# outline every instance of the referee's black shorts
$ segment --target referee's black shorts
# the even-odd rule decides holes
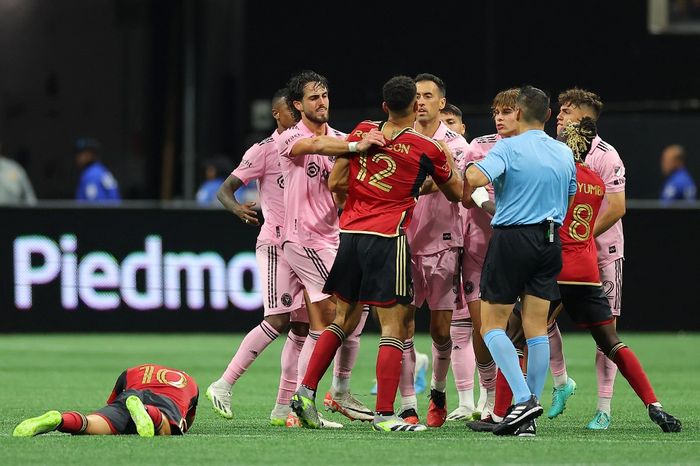
[[[552,301],[560,297],[556,279],[562,268],[561,243],[558,231],[554,231],[554,242],[550,243],[547,239],[548,225],[543,224],[502,227],[495,226],[488,248],[481,276],[480,291],[482,300],[498,304],[514,304],[520,295],[526,294]]]
[[[405,234],[395,237],[385,237],[372,234],[348,233],[341,233],[339,249],[323,290],[324,293],[333,294],[347,302],[355,302],[382,307],[390,307],[396,304],[411,304],[413,297],[413,288],[411,272],[411,254]]]

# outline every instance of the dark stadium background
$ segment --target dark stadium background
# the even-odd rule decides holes
[[[88,329],[104,329],[90,320],[56,317],[47,320],[45,313],[58,313],[51,290],[31,318],[13,308],[12,242],[17,234],[54,234],[72,230],[88,238],[91,232],[90,210],[62,216],[49,211],[73,206],[58,200],[72,199],[78,175],[71,149],[78,136],[92,136],[103,142],[103,159],[118,178],[124,197],[154,211],[152,223],[130,224],[128,210],[98,220],[115,222],[111,237],[86,239],[112,245],[115,256],[142,248],[145,233],[179,233],[189,241],[183,249],[252,250],[253,236],[221,210],[202,211],[159,208],[189,204],[203,176],[201,161],[220,152],[237,162],[246,148],[273,130],[267,111],[270,96],[294,72],[308,67],[329,77],[332,126],[348,131],[363,118],[379,118],[380,85],[393,74],[436,73],[447,82],[449,100],[464,109],[470,137],[493,132],[488,106],[495,92],[527,82],[556,94],[575,84],[598,92],[607,104],[598,126],[603,137],[618,149],[626,163],[628,212],[624,220],[627,247],[622,328],[638,329],[699,330],[694,287],[700,277],[696,262],[700,212],[696,204],[663,210],[655,203],[661,184],[659,157],[663,146],[681,142],[688,150],[690,171],[700,180],[700,75],[697,70],[700,35],[649,33],[646,2],[636,0],[571,2],[437,2],[423,4],[364,2],[259,2],[231,0],[0,0],[0,137],[5,153],[25,165],[41,203],[34,209],[3,208],[0,212],[1,312],[15,318],[3,319],[4,331],[39,329],[42,323],[86,323]],[[244,331],[256,320],[248,313],[226,328],[219,317],[209,319],[215,329]],[[123,320],[114,330],[135,330],[149,318],[134,317],[134,326]]]

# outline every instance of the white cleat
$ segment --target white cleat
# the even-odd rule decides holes
[[[471,420],[474,410],[466,406],[460,406],[454,410],[445,418],[449,421],[454,421]]]
[[[330,391],[326,393],[323,403],[328,411],[340,413],[352,420],[366,421],[370,422],[374,420],[374,412],[372,411],[350,393],[334,393]]]
[[[231,393],[230,388],[222,387],[217,380],[209,386],[206,391],[206,397],[211,401],[213,410],[221,416],[227,419],[233,419],[233,414],[231,408]]]

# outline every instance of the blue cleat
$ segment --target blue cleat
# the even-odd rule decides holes
[[[609,427],[611,419],[610,415],[600,410],[596,412],[594,417],[588,424],[586,427],[591,430],[605,430]]]
[[[548,413],[548,418],[552,419],[563,413],[566,407],[566,403],[569,398],[574,395],[577,387],[575,381],[569,377],[566,384],[554,388],[552,394],[552,403]]]

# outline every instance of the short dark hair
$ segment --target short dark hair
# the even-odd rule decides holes
[[[446,87],[444,81],[438,77],[432,74],[428,73],[419,73],[414,79],[415,83],[422,81],[430,81],[435,83],[443,97],[447,95],[446,91]]]
[[[516,101],[516,105],[522,112],[523,119],[528,122],[546,123],[550,102],[549,95],[543,91],[530,85],[521,87]]]
[[[383,99],[387,106],[391,112],[402,113],[406,112],[416,99],[416,85],[413,79],[407,76],[399,75],[391,78],[383,85],[382,92]]]
[[[463,114],[460,108],[455,105],[447,102],[444,108],[440,110],[440,113],[447,114],[452,114],[460,118],[462,118]]]
[[[86,151],[90,151],[96,154],[100,151],[101,147],[100,142],[96,139],[88,137],[81,137],[75,140],[74,147],[74,151],[76,154],[80,152]]]
[[[577,107],[584,105],[592,109],[594,114],[594,119],[597,120],[602,112],[603,107],[603,103],[600,97],[596,94],[590,91],[576,87],[566,90],[559,94],[558,99],[559,106],[567,104]]]
[[[290,95],[289,91],[286,87],[278,89],[273,95],[272,98],[272,104],[275,105],[278,101],[283,99],[289,101],[289,97]]]
[[[296,109],[293,104],[294,101],[302,101],[304,94],[304,87],[309,83],[316,83],[315,87],[322,87],[328,90],[328,82],[327,78],[311,70],[303,70],[290,78],[286,86],[289,92],[289,99],[290,109],[297,121],[301,120],[301,112]]]

